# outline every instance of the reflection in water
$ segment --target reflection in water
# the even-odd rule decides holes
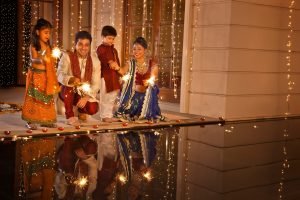
[[[66,137],[63,144],[59,148],[57,152],[57,168],[58,172],[56,176],[55,190],[57,195],[59,199],[81,199],[85,198],[90,200],[96,187],[97,179],[97,162],[95,157],[97,152],[97,143],[86,135],[82,136],[74,137]]]
[[[228,123],[223,126],[187,127],[186,130],[187,134],[186,143],[187,162],[185,162],[186,175],[186,183],[181,183],[180,187],[185,188],[181,199],[199,199],[210,200],[214,199],[235,200],[243,199],[256,200],[271,200],[280,199],[289,200],[300,199],[300,193],[299,189],[300,183],[300,134],[299,119],[292,119],[286,120],[276,120],[254,121],[239,123]]]
[[[176,156],[178,128],[168,129],[120,132],[118,133],[110,132],[97,135],[76,135],[63,137],[43,138],[28,140],[16,140],[17,144],[20,144],[21,156],[20,165],[20,180],[18,184],[19,190],[19,196],[25,199],[62,199],[66,200],[77,199],[118,199],[122,200],[155,199],[175,199],[176,177],[176,164],[177,160]]]
[[[99,134],[78,135],[62,137],[42,138],[15,141],[8,144],[0,143],[2,153],[0,163],[12,163],[6,155],[16,145],[17,158],[15,166],[16,170],[7,168],[7,175],[3,174],[6,180],[18,180],[14,184],[15,192],[23,199],[105,199],[109,200],[162,199],[171,200],[175,199],[208,200],[238,200],[243,199],[254,200],[271,200],[276,199],[289,200],[300,199],[300,136],[299,119],[294,118],[287,120],[273,120],[227,123],[223,126],[215,125],[195,126],[154,130],[118,132],[111,132]],[[12,198],[4,198],[4,191],[0,188],[1,199],[13,199],[14,193],[6,193]]]
[[[30,140],[25,142],[21,142],[21,164],[20,169],[22,173],[20,178],[21,180],[21,186],[19,192],[19,196],[25,196],[27,192],[36,193],[38,192],[41,199],[52,199],[52,188],[54,183],[55,169],[54,171],[55,161],[55,140],[49,139],[44,139],[42,140]]]

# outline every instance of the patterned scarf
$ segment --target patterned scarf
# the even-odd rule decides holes
[[[76,51],[72,52],[69,52],[69,55],[71,63],[71,67],[73,75],[77,78],[81,79],[81,73],[78,56],[76,52]],[[93,66],[91,55],[89,54],[87,58],[85,69],[84,80],[80,80],[83,82],[88,82],[90,83],[92,78]]]

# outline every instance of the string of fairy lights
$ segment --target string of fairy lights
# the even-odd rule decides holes
[[[148,24],[146,24],[148,20],[148,16],[147,11],[148,10],[147,7],[147,0],[143,0],[143,7],[142,12],[143,10],[143,14],[142,17],[143,15],[142,22],[142,36],[146,38],[145,36],[146,36],[145,30],[146,32],[146,25]]]
[[[193,24],[193,34],[191,46],[191,52],[189,56],[189,73],[193,72],[193,70],[195,51],[197,50],[196,45],[197,43],[198,45],[198,39],[197,35],[198,31],[196,30],[198,25],[198,21],[200,13],[200,5],[198,1],[195,5],[194,4],[196,14],[194,15]],[[188,90],[190,91],[191,88],[190,87],[193,80],[192,79],[193,76],[189,76],[189,80],[187,84],[188,84]]]
[[[287,81],[287,89],[286,102],[287,110],[285,114],[286,118],[285,117],[286,121],[289,118],[287,118],[290,114],[290,105],[291,93],[295,84],[295,83],[292,79],[291,75],[292,69],[292,42],[294,30],[293,25],[293,21],[295,5],[295,0],[290,0],[288,8],[288,19],[286,45],[286,59]],[[287,144],[289,135],[289,134],[288,124],[283,131],[283,133],[284,143],[282,148],[283,154],[283,160],[281,170],[281,177],[278,190],[279,194],[279,199],[285,199],[284,195],[286,191],[284,187],[284,185],[286,173],[290,166],[288,158]]]
[[[23,45],[22,49],[23,53],[22,54],[23,72],[24,74],[27,73],[29,67],[31,63],[30,61],[30,57],[29,50],[31,38],[31,23],[32,13],[30,0],[24,0],[23,5],[23,9],[24,13],[23,18],[23,24],[22,22],[23,28]]]
[[[79,31],[82,30],[82,21],[83,17],[82,12],[82,2],[83,4],[82,0],[80,0],[79,3],[79,15],[78,19],[79,23],[78,21],[79,25]]]
[[[123,14],[124,4],[124,0],[119,0],[119,1],[115,3],[115,16],[114,25],[117,31],[118,36],[116,37],[115,48],[119,51],[117,52],[121,52],[122,45],[123,31]],[[121,56],[121,54],[119,55]],[[119,58],[121,59],[121,57]]]
[[[74,21],[73,19],[75,14],[74,13],[74,0],[70,0],[70,24],[71,25],[70,30],[70,37],[71,45],[71,49],[74,50],[74,32],[75,30],[74,25]]]
[[[17,49],[18,45],[17,43],[18,33],[17,26],[18,28],[17,9],[17,1],[1,1],[0,12],[0,29],[1,35],[0,39],[1,47],[0,60],[1,58],[0,67],[0,86],[8,86],[15,85],[17,81],[17,58],[16,60],[17,54]]]
[[[160,72],[159,70],[160,75],[159,79],[160,85],[160,87],[164,87],[168,88],[171,87],[170,82],[169,82],[171,74],[170,75],[171,63],[171,58],[170,49],[172,49],[172,41],[170,40],[171,36],[171,31],[168,27],[164,26],[162,26],[160,32],[160,37],[159,42],[161,47],[159,49],[159,54],[161,55],[160,66]],[[167,1],[163,1],[162,4],[162,19],[164,19],[164,23],[171,21],[172,16],[172,2],[173,1],[169,0]],[[161,97],[161,100],[163,100],[163,97]]]
[[[125,28],[124,32],[125,38],[125,50],[124,54],[125,56],[125,60],[128,59],[129,55],[129,35],[128,28]],[[125,18],[129,18],[130,17],[129,15],[129,11],[130,5],[129,1],[127,1],[127,5],[126,6],[124,16],[125,14]],[[128,21],[127,19],[126,21]]]
[[[173,0],[172,3],[172,22],[171,29],[172,47],[172,57],[171,61],[172,71],[172,79],[171,79],[173,84],[174,92],[174,97],[177,98],[177,81],[176,77],[177,73],[176,67],[177,69],[177,64],[175,60],[176,60],[176,49],[177,41],[175,37],[176,31],[175,29],[177,28],[176,25],[176,17],[177,11],[176,0]]]
[[[39,13],[39,6],[40,6],[39,2],[35,1],[33,2],[32,3],[32,19],[34,19],[34,21],[37,21],[39,16],[38,11]]]
[[[56,7],[55,23],[55,33],[56,37],[55,46],[58,47],[60,46],[59,39],[59,35],[60,19],[60,0],[57,0],[56,3],[55,7]]]

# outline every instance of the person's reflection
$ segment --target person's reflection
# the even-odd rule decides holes
[[[66,137],[63,143],[58,150],[57,154],[58,170],[61,171],[57,174],[55,187],[57,195],[59,199],[91,199],[93,191],[95,190],[97,181],[97,164],[95,156],[97,152],[97,143],[85,135],[84,136],[74,137]]]
[[[55,163],[54,159],[55,155],[55,145],[56,141],[52,139],[35,139],[33,140],[29,140],[22,143],[20,148],[22,161],[23,173],[24,177],[22,177],[24,182],[24,191],[27,198],[31,198],[35,197],[42,200],[48,200],[52,198],[52,190],[54,181],[55,173],[55,168],[54,170]]]
[[[137,200],[143,198],[143,192],[144,184],[148,183],[152,179],[151,168],[152,163],[156,155],[156,145],[158,137],[154,132],[130,132],[126,134],[118,134],[118,141],[120,153],[120,159],[122,163],[123,169],[126,175],[127,182],[126,185],[127,190],[126,195],[128,200]]]
[[[98,163],[98,176],[97,187],[94,193],[93,194],[94,199],[99,199],[103,200],[110,199],[110,197],[114,189],[115,183],[115,179],[118,169],[119,164],[118,157],[118,152],[116,144],[116,133],[105,133],[98,136],[97,135],[98,153],[98,157],[97,155]]]

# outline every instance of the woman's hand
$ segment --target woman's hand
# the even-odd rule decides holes
[[[146,88],[147,86],[148,88],[149,84],[148,80],[143,80],[143,84]]]

